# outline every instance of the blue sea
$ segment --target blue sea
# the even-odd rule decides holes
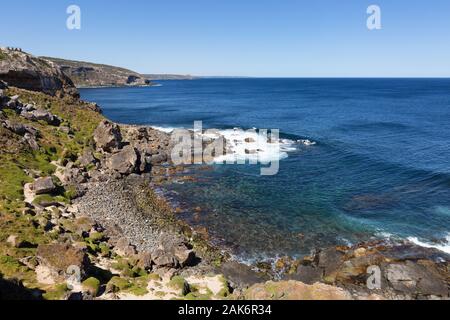
[[[231,129],[236,127],[243,128],[281,129],[281,137],[293,142],[294,147],[280,163],[279,173],[274,176],[261,176],[257,165],[215,165],[212,170],[198,170],[199,181],[167,185],[167,193],[187,211],[180,216],[193,225],[206,227],[213,240],[244,261],[272,258],[288,255],[301,256],[317,248],[358,242],[381,238],[407,239],[424,246],[431,246],[450,252],[450,79],[224,79],[214,78],[189,81],[160,81],[161,86],[136,88],[105,88],[80,90],[83,99],[96,102],[101,106],[106,116],[115,122],[173,128],[193,128],[193,121],[202,120],[205,128]],[[294,142],[306,139],[316,143],[311,145]],[[197,213],[188,209],[197,207],[203,209]]]

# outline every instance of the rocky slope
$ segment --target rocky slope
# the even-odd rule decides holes
[[[166,134],[147,128],[121,127],[104,119],[96,106],[69,97],[62,99],[7,86],[1,82],[0,101],[0,178],[1,182],[0,191],[0,296],[7,298],[63,299],[174,298],[194,299],[199,298],[222,299],[230,294],[226,280],[218,274],[205,275],[199,265],[201,250],[194,250],[194,244],[187,239],[175,221],[171,207],[156,195],[150,187],[152,167],[157,167],[167,162],[166,146],[170,145]],[[103,219],[100,200],[87,196],[91,190],[105,189],[109,192],[105,197],[110,200],[117,194],[122,207],[106,207],[116,219]],[[136,199],[131,192],[140,192],[142,196]],[[136,187],[129,190],[127,186]]]
[[[48,60],[37,58],[27,53],[23,52],[19,49],[0,48],[0,80],[3,80],[10,85],[29,90],[43,92],[52,95],[57,95],[61,96],[67,94],[75,97],[79,97],[78,93],[71,79],[65,75],[57,65]]]
[[[76,61],[47,57],[43,57],[43,59],[51,61],[59,66],[66,76],[70,78],[74,82],[77,87],[92,87],[125,86],[139,86],[152,85],[149,79],[145,76],[133,71],[118,67],[100,64],[96,64],[87,62]]]

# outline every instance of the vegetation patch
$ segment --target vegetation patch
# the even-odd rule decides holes
[[[97,279],[93,277],[91,277],[87,279],[82,283],[83,288],[89,292],[94,297],[96,297],[98,294],[100,287],[100,281]]]
[[[48,290],[47,290],[45,294],[43,294],[43,298],[47,300],[62,300],[69,291],[69,290],[66,283],[62,283],[64,284],[59,284]]]

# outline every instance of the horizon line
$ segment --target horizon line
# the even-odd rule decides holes
[[[450,76],[219,76],[208,76],[198,75],[188,74],[195,79],[205,79],[209,78],[214,79],[224,79],[228,78],[233,79],[450,79]],[[158,73],[154,75],[183,75],[185,74],[179,73]],[[140,73],[150,75],[153,73]]]

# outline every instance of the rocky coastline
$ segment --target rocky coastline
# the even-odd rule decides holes
[[[193,228],[176,217],[176,210],[155,188],[159,183],[184,174],[186,167],[173,165],[169,156],[173,142],[168,134],[148,127],[116,124],[106,119],[97,104],[84,102],[72,94],[57,94],[36,88],[19,88],[0,81],[0,177],[2,181],[0,203],[0,297],[8,299],[102,300],[121,299],[285,299],[289,300],[332,299],[340,300],[425,299],[449,299],[450,269],[449,256],[437,250],[422,248],[406,242],[394,243],[379,241],[348,247],[319,248],[311,255],[299,259],[281,258],[274,265],[261,262],[249,267],[234,260],[225,252],[211,244],[206,230]],[[375,287],[367,286],[372,276],[378,276]],[[61,76],[57,70],[51,73]]]

